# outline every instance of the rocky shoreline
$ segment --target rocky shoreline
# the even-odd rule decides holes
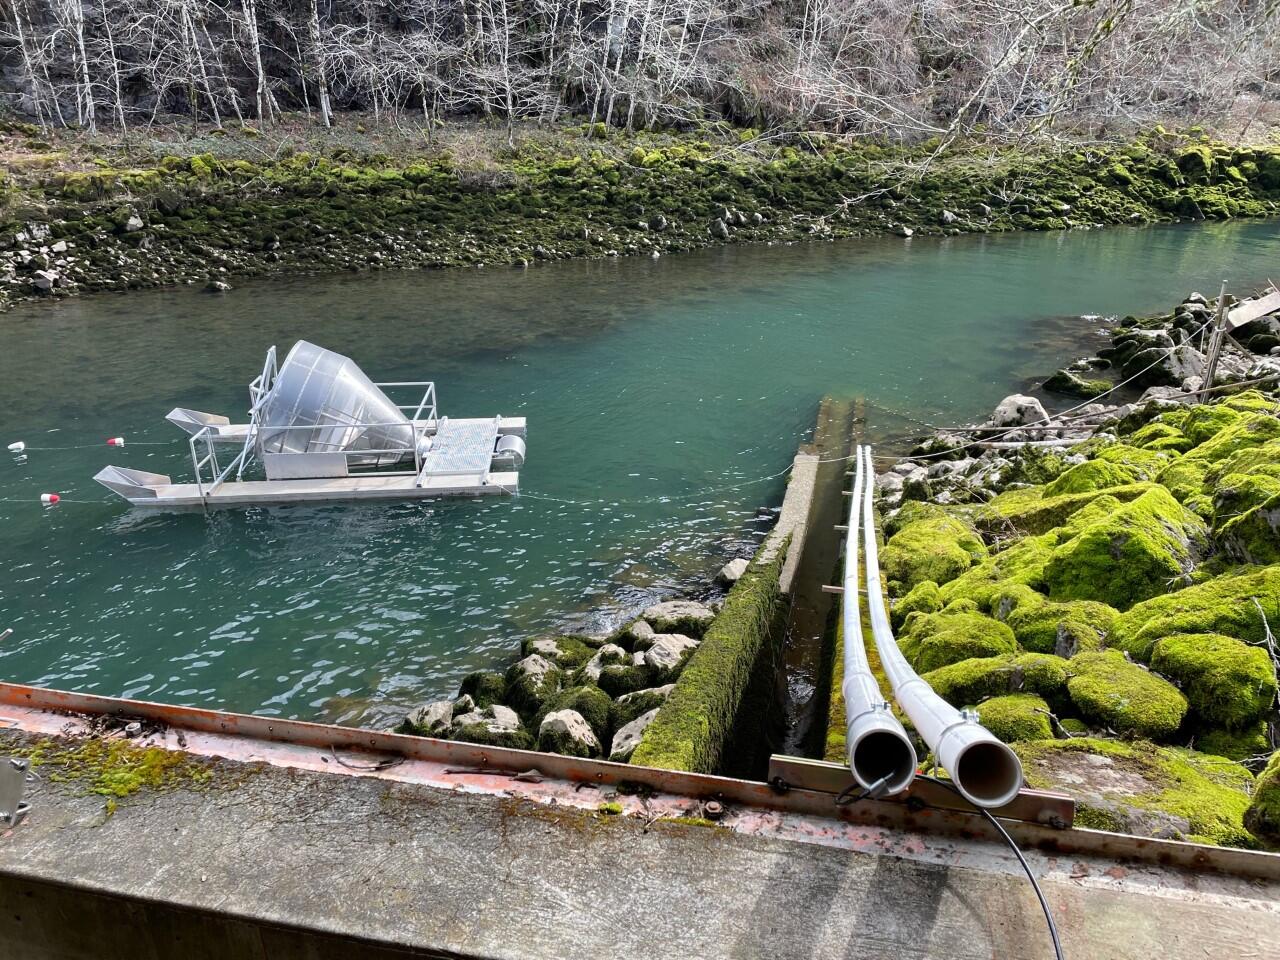
[[[14,148],[10,169],[0,176],[0,309],[27,299],[178,284],[201,284],[215,293],[244,278],[352,270],[529,264],[567,258],[653,256],[734,242],[773,243],[876,235],[904,237],[1270,216],[1280,213],[1280,149],[1234,147],[1197,136],[1158,132],[1126,146],[1082,146],[1049,154],[969,145],[932,157],[928,150],[868,142],[772,141],[745,130],[730,139],[684,135],[631,134],[579,125],[488,156],[462,158],[446,150],[414,155],[360,154],[340,145],[280,143],[270,155],[250,127],[160,142],[148,154],[127,143],[86,155],[42,139],[38,130],[11,125],[0,132]]]
[[[879,476],[879,503],[887,539],[881,558],[902,651],[938,692],[956,706],[975,706],[984,724],[1020,752],[1030,785],[1076,795],[1081,825],[1228,845],[1280,847],[1280,706],[1275,675],[1280,652],[1272,630],[1280,628],[1280,322],[1274,315],[1239,329],[1218,363],[1211,394],[1201,397],[1206,362],[1201,335],[1217,305],[1194,293],[1165,316],[1119,321],[1108,347],[1052,377],[1045,387],[1093,397],[1121,382],[1125,389],[1050,416],[1036,397],[1006,397],[983,425],[934,433]],[[1086,374],[1112,377],[1081,391],[1069,380]]]
[[[568,634],[531,636],[521,644],[517,660],[505,671],[476,671],[463,679],[458,697],[430,702],[412,710],[395,730],[405,733],[491,745],[627,762],[674,688],[676,682],[722,606],[724,594],[747,572],[748,560],[741,558],[728,561],[699,599],[679,598],[651,604],[612,633],[595,635]]]

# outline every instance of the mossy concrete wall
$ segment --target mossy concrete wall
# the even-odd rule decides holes
[[[788,552],[787,540],[777,543],[767,540],[741,579],[732,588],[718,614],[631,758],[632,764],[703,773],[720,773],[731,753],[739,720],[755,724],[770,711],[771,692],[776,682],[782,599],[779,577]]]

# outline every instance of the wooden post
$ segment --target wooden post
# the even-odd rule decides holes
[[[1212,387],[1225,330],[1224,324],[1226,311],[1225,299],[1226,295],[1226,281],[1224,280],[1221,286],[1210,344],[1198,399],[1203,401],[1209,390]]]

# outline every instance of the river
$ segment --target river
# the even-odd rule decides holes
[[[0,627],[15,631],[0,647],[0,678],[69,689],[349,724],[387,724],[424,699],[452,694],[465,672],[504,664],[522,638],[538,630],[597,630],[677,586],[707,579],[727,557],[749,553],[763,527],[758,508],[780,503],[785,469],[824,394],[865,397],[873,435],[900,433],[913,424],[966,422],[1094,344],[1106,325],[1097,315],[1162,311],[1193,288],[1212,295],[1224,277],[1240,292],[1279,272],[1280,234],[1274,221],[1189,226],[718,249],[676,257],[548,264],[529,268],[348,275],[249,283],[221,296],[184,288],[26,305],[0,317],[0,445],[21,439],[33,448],[24,461],[0,452]],[[523,415],[529,419],[529,453],[519,498],[401,505],[324,505],[154,516],[131,510],[89,479],[106,462],[190,478],[186,444],[162,416],[175,405],[242,416],[266,347],[305,338],[354,357],[374,379],[434,379],[445,415]],[[45,510],[36,501],[45,490],[61,493],[65,502]],[[109,450],[102,441],[118,434],[131,445]]]

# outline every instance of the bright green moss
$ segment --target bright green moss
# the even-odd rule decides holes
[[[1240,765],[1180,748],[1161,747],[1143,741],[1123,742],[1075,736],[1068,740],[1020,742],[1013,747],[1022,759],[1029,786],[1042,789],[1063,790],[1077,797],[1077,821],[1082,825],[1145,836],[1167,836],[1171,831],[1182,839],[1209,844],[1250,847],[1257,845],[1243,824],[1253,777]]]
[[[1126,443],[1112,443],[1101,448],[1094,457],[1095,460],[1122,466],[1133,471],[1137,480],[1152,480],[1169,462],[1170,454],[1157,451],[1147,450]]]
[[[143,790],[166,790],[185,785],[202,785],[212,780],[212,770],[207,762],[194,759],[185,753],[154,746],[141,746],[128,739],[94,737],[81,740],[45,739],[25,753],[34,772],[55,782],[84,782],[89,792],[111,798],[123,798]]]
[[[915,614],[910,617],[899,637],[900,649],[913,668],[922,673],[972,658],[984,658],[1017,652],[1013,632],[1003,623],[977,612],[954,612],[945,610],[936,614]]]
[[[1243,816],[1244,826],[1257,838],[1271,847],[1280,847],[1280,750],[1271,758],[1257,779],[1252,798]]]
[[[937,694],[957,708],[976,704],[988,698],[1009,692],[1014,656],[1007,654],[1002,656],[968,659],[923,673],[923,678]]]
[[[1201,520],[1174,500],[1167,491],[1155,486],[1133,501],[1089,523],[1065,543],[1056,547],[1042,574],[1050,596],[1055,599],[1095,599],[1122,610],[1169,590],[1171,586],[1189,583],[1195,555],[1208,534]]]
[[[1266,650],[1220,634],[1173,634],[1154,643],[1151,659],[1151,668],[1178,683],[1193,709],[1204,721],[1233,729],[1241,729],[1261,718],[1275,701],[1277,686],[1274,668]]]
[[[895,628],[899,628],[910,613],[935,613],[942,609],[943,605],[938,584],[929,579],[916,585],[903,597],[893,604],[892,617]]]
[[[1071,516],[1102,495],[1110,496],[1122,502],[1134,500],[1153,488],[1150,483],[1135,483],[1117,487],[1044,497],[1043,490],[1032,488],[1007,491],[992,499],[977,512],[974,519],[980,527],[998,535],[1013,530],[1030,534],[1042,534],[1065,523]]]
[[[1267,500],[1231,518],[1218,529],[1218,538],[1226,553],[1235,559],[1250,563],[1263,564],[1280,562],[1280,492]],[[1265,491],[1258,488],[1278,482],[1266,477],[1253,477],[1249,485],[1254,495]]]
[[[580,714],[603,744],[612,732],[611,711],[614,704],[607,694],[594,685],[570,687],[554,695],[539,711],[531,725],[532,729],[539,729],[542,721],[548,713],[564,710],[573,710]]]
[[[1264,618],[1274,627],[1280,623],[1280,564],[1218,577],[1210,581],[1140,603],[1121,615],[1114,623],[1107,644],[1127,651],[1136,659],[1147,663],[1155,641],[1174,633],[1221,634],[1252,643],[1261,641],[1265,634]]]
[[[1006,619],[1018,642],[1025,649],[1041,653],[1055,653],[1060,656],[1071,657],[1077,653],[1101,649],[1105,637],[1118,614],[1114,608],[1094,601],[1046,602],[1039,604],[1024,604],[1015,609]]]
[[[1155,740],[1167,739],[1177,732],[1187,711],[1187,699],[1171,684],[1128,660],[1117,650],[1078,654],[1068,662],[1068,694],[1083,718],[1125,734],[1131,734]]]
[[[1258,720],[1240,730],[1229,730],[1218,728],[1209,728],[1198,731],[1194,739],[1193,745],[1198,752],[1227,758],[1237,762],[1244,761],[1267,755],[1271,750],[1268,725],[1265,720]]]
[[[1201,444],[1215,436],[1220,431],[1237,423],[1242,417],[1241,413],[1224,404],[1198,404],[1191,408],[1181,428],[1183,433],[1191,440],[1193,446]]]
[[[1068,494],[1075,494],[1101,490],[1131,484],[1143,478],[1139,471],[1123,464],[1110,462],[1100,459],[1092,459],[1076,465],[1068,469],[1044,488],[1044,497],[1048,498]]]
[[[478,709],[482,710],[496,703],[503,703],[506,692],[506,678],[501,674],[490,671],[477,671],[465,676],[460,685],[460,695],[470,695]]]
[[[1166,451],[1188,451],[1194,444],[1182,431],[1171,425],[1156,420],[1145,425],[1128,436],[1129,443],[1138,448],[1144,448],[1151,452]]]
[[[560,690],[564,677],[563,672],[554,666],[540,677],[527,673],[522,673],[514,666],[507,671],[506,680],[505,704],[513,708],[526,720],[538,714],[546,703]]]
[[[1208,465],[1203,461],[1182,458],[1169,464],[1157,476],[1157,482],[1169,491],[1177,501],[1204,519],[1210,519],[1213,515],[1212,499],[1205,492]]]
[[[979,704],[977,708],[981,724],[997,737],[1007,743],[1018,741],[1052,739],[1053,732],[1049,717],[1049,706],[1040,696],[1019,693],[995,697]]]
[[[1273,416],[1264,414],[1250,414],[1242,417],[1213,436],[1190,450],[1184,457],[1214,463],[1240,450],[1258,446],[1280,437],[1280,420]]]
[[[939,590],[944,605],[960,599],[972,600],[981,611],[994,612],[997,599],[1016,586],[1033,588],[1043,582],[1043,570],[1051,555],[1052,545],[1048,539],[1041,537],[1028,537],[1015,542],[1004,550],[991,556]]]
[[[754,672],[772,644],[772,630],[779,602],[779,574],[787,550],[782,548],[768,562],[759,554],[725,599],[724,605],[680,676],[668,700],[648,728],[630,760],[632,764],[713,774],[719,767],[736,719],[743,708]],[[763,550],[772,549],[767,542]]]
[[[1206,482],[1216,487],[1225,477],[1236,475],[1280,477],[1280,441],[1271,441],[1257,446],[1242,448],[1210,466],[1205,475]]]
[[[1276,400],[1267,396],[1258,390],[1251,389],[1232,396],[1221,402],[1220,406],[1241,412],[1254,413],[1268,413],[1275,414],[1278,406]]]
[[[899,583],[904,592],[925,581],[943,584],[955,578],[986,556],[986,547],[974,531],[964,523],[935,508],[936,513],[899,527],[898,531],[888,541],[879,557],[886,580]]]

